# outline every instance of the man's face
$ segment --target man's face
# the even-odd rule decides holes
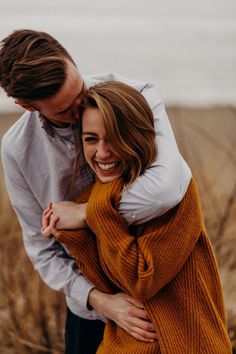
[[[52,97],[40,100],[35,100],[32,106],[37,108],[38,111],[49,120],[59,126],[63,126],[67,123],[76,123],[79,117],[79,106],[84,96],[86,95],[87,89],[86,85],[83,79],[75,65],[69,61],[67,61],[67,76],[65,81],[63,85],[59,91]]]

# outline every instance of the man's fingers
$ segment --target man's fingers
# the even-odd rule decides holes
[[[127,331],[134,337],[139,340],[148,342],[156,340],[157,338],[156,330],[154,326],[149,320],[148,316],[144,310],[136,307],[133,307],[127,311],[126,320]]]
[[[144,307],[143,303],[139,300],[129,296],[129,301],[135,306],[139,308],[143,309]]]
[[[137,339],[142,341],[151,342],[157,339],[156,329],[155,329],[154,325],[150,322],[147,314],[145,310],[135,307],[131,307],[133,308],[128,311],[128,316],[127,321],[128,331],[131,335]]]
[[[154,326],[150,321],[146,321],[140,318],[130,318],[130,324],[131,324],[133,328],[138,328],[143,331],[147,333],[155,333],[155,331],[156,331]]]
[[[149,319],[149,318],[145,310],[140,308],[138,308],[134,306],[132,306],[128,311],[127,315],[129,315],[131,317],[135,319],[138,318],[148,321]]]
[[[156,338],[148,338],[145,336],[141,336],[143,335],[136,333],[138,332],[132,332],[129,334],[138,340],[145,342],[153,342],[158,338],[154,337]]]
[[[106,310],[105,317],[113,320],[118,326],[122,328],[128,333],[138,340],[147,342],[151,342],[157,339],[156,330],[149,318],[141,302],[135,299],[124,293],[119,293],[115,295],[110,295],[110,303],[108,300],[108,306],[106,306]],[[112,311],[107,311],[109,309]]]
[[[122,293],[125,298],[125,300],[129,302],[135,306],[135,307],[143,309],[144,307],[143,303],[139,300],[134,298],[131,296],[124,293]]]
[[[136,326],[133,326],[131,331],[130,334],[134,337],[139,340],[151,342],[157,340],[157,336],[155,328],[151,323],[147,321],[137,320],[136,322]]]

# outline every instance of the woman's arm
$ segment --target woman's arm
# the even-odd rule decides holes
[[[106,185],[99,182],[96,183],[89,200],[87,210],[87,222],[89,226],[96,235],[100,249],[100,261],[105,272],[111,281],[133,296],[143,301],[147,300],[155,294],[163,287],[170,282],[183,266],[190,254],[201,232],[200,214],[194,183],[191,183],[184,199],[178,206],[159,218],[150,222],[144,227],[143,234],[138,237],[130,235],[127,223],[115,209],[114,204],[122,188],[122,181],[116,181]]]
[[[91,231],[83,229],[75,230],[68,230],[56,231],[56,222],[57,218],[53,219],[54,217],[50,218],[46,209],[43,218],[43,227],[49,228],[54,234],[58,241],[63,243],[70,252],[76,258],[77,264],[80,268],[83,274],[96,286],[90,292],[88,298],[88,305],[97,310],[100,314],[116,323],[117,325],[137,339],[147,342],[157,339],[155,329],[143,307],[142,303],[117,289],[115,285],[111,283],[104,273],[99,261],[97,245],[95,235],[92,235]]]
[[[88,280],[94,284],[97,289],[105,293],[112,294],[118,290],[109,280],[105,274],[103,270],[99,261],[98,249],[97,248],[96,238],[89,229],[78,229],[76,230],[61,230],[56,233],[56,238],[59,242],[64,244],[70,253],[76,258],[76,262],[79,268],[82,273]]]
[[[68,251],[75,257],[77,265],[83,275],[101,291],[107,293],[111,293],[114,288],[105,275],[99,261],[99,257],[96,239],[90,230],[84,225],[77,229],[73,230],[58,230],[59,217],[55,216],[50,204],[44,211],[42,215],[42,235],[46,237],[50,237],[53,235],[56,239],[58,241],[65,246]],[[76,200],[77,203],[87,203],[93,187],[93,185],[91,185],[82,192]],[[71,205],[64,204],[63,210],[65,211]]]

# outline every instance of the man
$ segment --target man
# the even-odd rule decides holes
[[[17,30],[2,40],[0,52],[0,84],[7,94],[15,99],[15,103],[20,105],[27,110],[23,115],[9,130],[3,138],[2,147],[2,158],[7,189],[22,228],[25,249],[35,267],[43,279],[52,289],[65,291],[68,307],[66,329],[66,354],[77,353],[94,353],[101,340],[104,326],[103,318],[110,318],[138,340],[151,341],[157,339],[153,325],[148,320],[148,316],[139,301],[123,293],[113,295],[103,294],[85,279],[76,267],[74,261],[62,246],[53,239],[49,240],[42,237],[40,232],[42,210],[52,201],[63,200],[72,200],[89,184],[93,181],[93,176],[87,165],[83,164],[78,172],[77,191],[71,189],[71,177],[75,148],[74,132],[76,132],[76,123],[79,118],[79,104],[90,86],[106,80],[120,80],[132,85],[144,95],[153,111],[157,133],[158,157],[153,166],[121,197],[120,210],[128,223],[141,223],[161,214],[178,203],[184,195],[191,177],[191,173],[187,165],[179,153],[163,104],[153,86],[149,84],[128,80],[111,74],[105,75],[98,75],[84,79],[67,51],[56,40],[46,33],[27,30]],[[66,228],[67,218],[73,218],[83,223],[86,213],[86,205],[77,206],[71,204],[71,213],[63,216],[59,226]],[[53,213],[60,214],[60,203],[55,203]]]

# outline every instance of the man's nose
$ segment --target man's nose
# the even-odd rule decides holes
[[[73,105],[72,109],[72,113],[75,119],[79,119],[79,106],[81,102],[81,98],[79,102],[79,99],[78,98],[79,103],[78,101],[78,104],[76,99],[76,101]]]
[[[72,110],[73,114],[73,115],[77,120],[79,117],[79,110],[80,112],[79,108],[81,103],[83,99],[83,95],[82,95],[77,98],[76,99],[73,104]]]
[[[81,96],[77,97],[75,101],[74,100],[74,105],[77,106],[79,106],[80,105],[83,98],[83,95],[79,95]]]

